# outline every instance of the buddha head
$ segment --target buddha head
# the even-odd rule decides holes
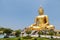
[[[44,10],[41,6],[38,11],[39,13],[39,15],[43,15],[44,14]]]

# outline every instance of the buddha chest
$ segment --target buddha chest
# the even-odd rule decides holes
[[[45,24],[46,22],[46,16],[44,15],[40,16],[37,17],[38,21],[36,21],[40,24]]]

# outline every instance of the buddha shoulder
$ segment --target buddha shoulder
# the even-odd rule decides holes
[[[35,18],[47,17],[49,16],[46,15],[40,15]]]

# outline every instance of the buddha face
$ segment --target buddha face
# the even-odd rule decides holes
[[[42,7],[40,7],[39,11],[38,9],[39,15],[43,15],[44,13],[44,11]]]

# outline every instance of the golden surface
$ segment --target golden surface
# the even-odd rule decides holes
[[[34,30],[43,30],[48,29],[49,30],[53,29],[54,31],[55,27],[54,26],[49,24],[48,16],[46,15],[44,15],[44,10],[41,6],[38,11],[39,13],[39,17],[38,15],[35,19],[35,23],[29,26],[29,29]]]

